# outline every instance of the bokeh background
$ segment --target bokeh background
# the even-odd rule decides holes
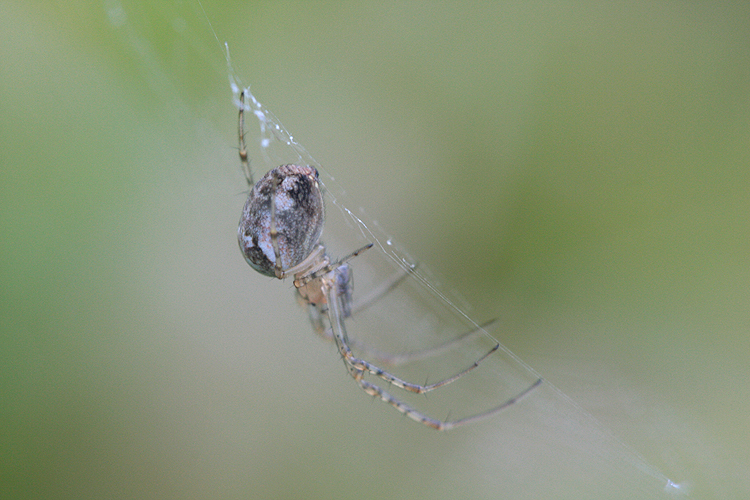
[[[0,222],[0,490],[3,498],[595,498],[663,498],[650,470],[691,485],[694,498],[742,498],[750,495],[750,310],[748,306],[750,275],[750,9],[745,2],[539,3],[238,2],[203,0],[218,42],[196,2],[95,2],[0,3]],[[627,463],[634,455],[611,444],[586,453],[607,458],[595,474],[570,473],[557,485],[545,483],[555,465],[541,455],[567,455],[515,432],[513,412],[472,428],[440,436],[367,401],[346,376],[333,349],[311,334],[304,312],[297,308],[289,285],[262,279],[250,270],[236,249],[235,231],[246,188],[236,157],[235,115],[221,44],[228,41],[237,73],[360,205],[424,265],[441,276],[441,286],[465,298],[476,318],[501,317],[500,340],[582,407],[650,464],[622,486],[606,490],[610,457]],[[510,441],[523,448],[528,439],[530,454],[502,446]]]

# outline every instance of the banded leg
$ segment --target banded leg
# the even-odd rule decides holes
[[[414,384],[403,380],[365,361],[354,357],[349,346],[345,328],[343,316],[336,291],[332,286],[328,288],[328,313],[332,328],[335,341],[349,373],[366,393],[379,398],[410,418],[438,430],[446,430],[491,416],[513,404],[525,396],[542,383],[542,379],[537,380],[523,391],[490,410],[458,420],[450,421],[443,421],[427,416],[394,397],[377,385],[364,380],[365,373],[369,373],[382,379],[388,383],[407,391],[420,394],[442,387],[457,380],[479,366],[482,361],[492,354],[499,348],[499,343],[469,367],[453,376],[433,384],[426,385]]]

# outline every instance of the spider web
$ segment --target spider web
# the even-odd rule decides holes
[[[401,273],[408,273],[405,279],[374,303],[347,321],[348,332],[355,344],[357,354],[408,380],[426,384],[447,377],[469,366],[495,345],[499,345],[499,350],[482,362],[480,367],[467,376],[425,398],[391,391],[394,395],[436,418],[461,418],[488,410],[527,388],[542,376],[489,333],[496,325],[492,322],[481,325],[433,284],[430,273],[388,235],[377,222],[369,222],[365,210],[352,202],[333,176],[285,129],[280,120],[253,95],[250,88],[242,85],[231,63],[229,48],[225,45],[228,73],[235,106],[240,106],[239,94],[243,91],[248,101],[244,107],[256,120],[256,129],[252,129],[252,120],[246,120],[249,148],[255,145],[252,168],[256,180],[269,169],[288,163],[314,166],[319,172],[327,202],[326,225],[322,239],[334,260],[368,243],[374,243],[373,249],[350,261],[355,277],[355,298],[369,303],[368,295],[381,295],[378,291],[389,287]],[[607,494],[632,488],[632,484],[625,480],[635,474],[645,494],[651,495],[659,489],[650,489],[642,483],[643,475],[651,477],[669,494],[687,493],[687,486],[675,483],[616,437],[590,414],[546,379],[543,385],[518,404],[509,407],[505,412],[517,412],[544,429],[536,439],[551,431],[559,437],[564,435],[563,446],[584,454],[592,453],[601,464],[607,464],[609,472],[618,471],[607,487]],[[565,458],[577,466],[589,468],[585,458],[576,457],[575,453]]]

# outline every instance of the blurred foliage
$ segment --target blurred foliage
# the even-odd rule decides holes
[[[216,41],[199,4],[186,0],[164,4],[107,0],[100,2],[0,3],[1,138],[0,393],[0,490],[5,498],[269,498],[291,497],[426,498],[529,496],[530,492],[581,499],[580,487],[602,485],[608,478],[576,477],[556,488],[534,478],[510,479],[499,474],[515,455],[506,448],[482,449],[488,428],[435,438],[366,401],[346,377],[335,353],[312,335],[289,287],[253,276],[237,251],[234,234],[245,187],[236,159],[234,109],[227,84],[222,43],[227,40],[237,72],[361,206],[429,267],[442,273],[441,286],[466,298],[479,318],[501,317],[499,338],[670,477],[693,482],[696,498],[737,498],[748,495],[748,333],[750,108],[749,11],[746,3],[621,3],[232,2],[202,1],[220,40]],[[612,489],[610,498],[632,498],[633,491]],[[536,471],[534,458],[523,457],[521,470]],[[502,420],[491,428],[502,437]]]

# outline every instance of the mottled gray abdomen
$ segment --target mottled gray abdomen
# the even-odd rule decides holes
[[[315,248],[322,233],[324,222],[324,203],[316,169],[309,166],[283,165],[271,170],[259,180],[252,190],[245,204],[238,229],[238,242],[246,260],[256,271],[268,276],[275,276],[275,257],[271,235],[271,208],[272,192],[275,205],[275,215],[274,220],[282,271],[291,268],[303,261]]]

